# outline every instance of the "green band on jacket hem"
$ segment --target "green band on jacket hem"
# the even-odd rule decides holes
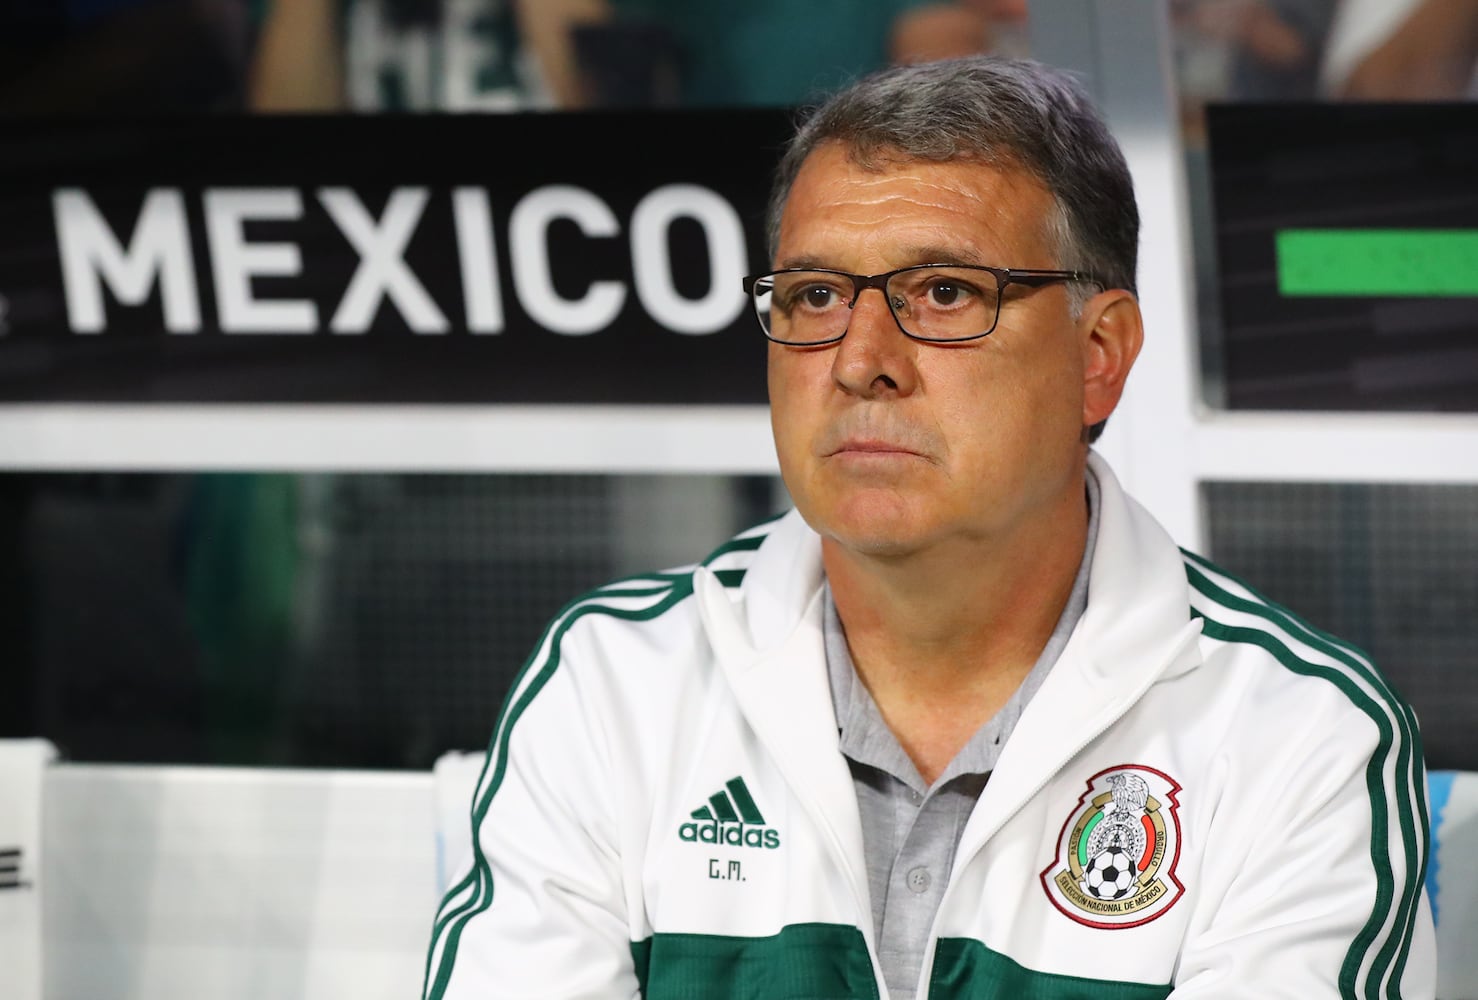
[[[1031,970],[975,940],[962,938],[943,938],[937,944],[928,1000],[993,1000],[998,997],[1013,1000],[1161,1000],[1171,994],[1172,986],[1094,979]]]
[[[787,925],[777,934],[763,938],[664,932],[631,944],[638,980],[645,1000],[877,1000],[878,995],[872,966],[863,935],[856,926],[816,923]]]

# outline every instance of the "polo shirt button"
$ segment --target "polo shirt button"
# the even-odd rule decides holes
[[[909,889],[915,893],[922,893],[928,890],[931,883],[931,876],[927,868],[920,866],[912,869],[907,873],[906,882]]]

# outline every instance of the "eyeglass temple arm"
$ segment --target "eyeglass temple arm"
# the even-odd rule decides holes
[[[1101,288],[1107,287],[1101,280],[1086,272],[1036,269],[1008,269],[1002,277],[1002,284],[1016,283],[1034,287],[1039,287],[1062,281],[1084,281],[1097,285]]]

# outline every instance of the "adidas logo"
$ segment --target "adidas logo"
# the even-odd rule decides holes
[[[765,820],[741,777],[736,777],[726,782],[725,787],[709,797],[708,802],[691,813],[692,820],[681,825],[679,833],[683,841],[774,849],[781,845],[778,830],[764,828]]]

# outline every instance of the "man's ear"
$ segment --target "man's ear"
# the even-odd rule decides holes
[[[1143,321],[1137,300],[1131,292],[1123,289],[1109,289],[1096,295],[1085,304],[1077,323],[1083,351],[1084,404],[1083,427],[1090,427],[1107,418],[1118,405],[1128,376],[1141,348],[1143,339]]]

